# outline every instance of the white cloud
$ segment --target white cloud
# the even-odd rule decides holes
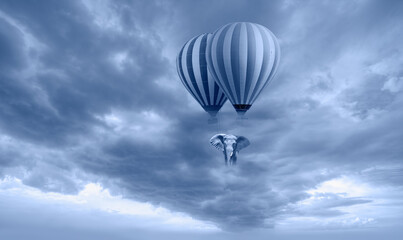
[[[123,27],[122,27],[119,15],[115,12],[113,7],[111,7],[111,5],[110,1],[106,0],[99,1],[95,2],[86,0],[83,0],[82,3],[92,16],[93,17],[93,21],[95,25],[102,29],[113,30],[118,32],[122,32],[123,31]]]
[[[375,186],[363,181],[358,175],[346,175],[323,182],[313,188],[306,191],[310,197],[290,206],[296,214],[288,214],[287,217],[278,222],[278,229],[345,229],[369,227],[376,228],[387,227],[391,227],[391,222],[395,222],[402,218],[403,216],[396,211],[397,202],[396,198],[402,198],[399,187],[388,187],[379,185]],[[399,196],[394,196],[391,192],[395,192]]]
[[[101,116],[94,116],[99,120],[103,122],[113,130],[113,134],[118,138],[124,137],[139,142],[145,142],[154,145],[156,144],[162,148],[169,147],[170,138],[167,135],[174,123],[172,119],[169,119],[162,115],[152,110],[139,112],[131,111],[124,111],[114,110],[109,113]],[[99,134],[111,135],[111,132],[102,128],[97,127],[96,129]],[[156,136],[158,136],[158,141],[156,141]]]
[[[392,93],[396,93],[402,90],[403,86],[403,77],[391,77],[385,82],[382,88],[382,90],[387,90],[391,92]]]
[[[40,51],[45,49],[46,47],[43,43],[36,38],[28,29],[27,27],[26,27],[15,19],[4,13],[5,12],[0,11],[0,18],[4,19],[4,20],[18,30],[21,34],[22,35],[25,46],[23,46],[26,50],[27,52],[31,50],[36,50]]]
[[[149,203],[138,202],[123,198],[121,195],[112,195],[109,190],[104,188],[99,183],[89,183],[76,195],[69,195],[53,192],[41,192],[40,190],[24,185],[20,179],[8,176],[7,175],[4,179],[0,180],[0,198],[7,196],[16,199],[21,199],[26,198],[50,205],[58,204],[62,207],[74,210],[84,208],[87,210],[94,210],[106,212],[115,215],[137,217],[132,225],[140,225],[143,227],[154,227],[159,226],[160,229],[190,230],[207,231],[215,231],[219,229],[213,224],[197,220],[183,213],[173,212],[165,208],[159,206],[155,206]]]
[[[314,195],[322,193],[332,193],[341,195],[347,197],[363,197],[369,195],[370,191],[371,191],[370,187],[366,184],[358,182],[353,179],[346,176],[342,176],[342,177],[326,181],[320,184],[314,189],[308,190],[307,193]]]

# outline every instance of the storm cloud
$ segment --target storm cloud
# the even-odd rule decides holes
[[[403,36],[402,2],[394,1],[246,1],[0,1],[0,178],[13,177],[21,179],[22,184],[42,191],[73,195],[79,193],[88,182],[96,182],[127,199],[148,203],[188,215],[229,232],[263,228],[275,228],[290,224],[297,218],[337,219],[356,216],[340,207],[365,206],[370,208],[381,202],[401,210],[402,183],[403,99],[403,57],[401,40]],[[208,116],[187,92],[176,74],[175,59],[178,51],[186,41],[198,34],[214,31],[223,24],[237,21],[251,21],[267,26],[279,39],[282,55],[278,77],[266,88],[247,114],[248,120],[239,121],[228,102],[220,114],[220,126],[206,124]],[[210,146],[209,140],[215,133],[246,135],[252,144],[238,157],[238,166],[231,168],[225,167],[220,153]],[[392,226],[403,216],[398,214],[384,215],[377,211],[347,226]],[[339,184],[359,184],[375,191],[357,194],[338,192]],[[397,194],[381,195],[390,188]],[[341,227],[331,223],[323,228]],[[326,191],[319,190],[326,185]]]

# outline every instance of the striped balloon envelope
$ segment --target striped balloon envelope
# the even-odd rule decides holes
[[[209,70],[214,77],[219,85],[233,105],[239,115],[243,115],[251,106],[264,88],[275,75],[279,65],[280,57],[280,48],[277,40],[273,33],[265,27],[259,24],[244,22],[238,22],[225,25],[214,32],[211,41],[209,41],[207,49],[207,60]]]
[[[218,112],[227,100],[227,98],[214,79],[208,70],[206,58],[206,54],[207,44],[210,40],[212,35],[206,33],[193,38],[184,44],[177,57],[177,72],[185,87],[198,103],[202,106],[205,111],[209,113],[211,117],[215,117]]]

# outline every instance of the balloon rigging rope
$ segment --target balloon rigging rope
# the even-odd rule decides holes
[[[221,133],[220,122],[220,115],[218,112],[217,117],[217,119],[218,133]]]

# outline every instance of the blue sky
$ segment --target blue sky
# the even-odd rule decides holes
[[[0,1],[0,239],[153,239],[162,237],[176,239],[243,239],[247,237],[285,239],[380,239],[398,239],[402,237],[401,223],[403,219],[403,111],[403,53],[401,40],[403,36],[403,4],[398,1],[357,0],[353,1],[86,1]],[[220,126],[206,124],[208,116],[184,88],[176,72],[175,59],[182,45],[195,35],[214,31],[224,24],[237,21],[255,22],[267,27],[278,37],[282,52],[280,68],[276,78],[262,93],[247,114],[248,120],[236,121],[236,113],[228,102],[222,109]],[[237,167],[224,167],[222,154],[209,144],[209,138],[219,132],[246,136],[252,144],[239,154]]]

